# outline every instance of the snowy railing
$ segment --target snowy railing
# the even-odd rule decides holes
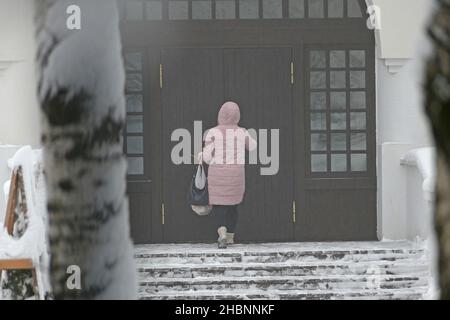
[[[410,150],[401,158],[400,162],[407,170],[407,195],[409,224],[416,225],[416,228],[409,232],[417,232],[418,237],[426,240],[427,252],[431,276],[430,290],[427,294],[427,299],[437,299],[439,294],[437,277],[438,273],[438,266],[437,243],[434,230],[434,217],[433,219],[435,196],[436,174],[436,148],[429,147]]]
[[[47,247],[46,234],[47,215],[45,182],[42,159],[42,151],[38,150],[33,150],[28,145],[18,150],[13,157],[8,162],[8,166],[11,171],[20,170],[24,194],[19,197],[23,201],[26,212],[25,216],[19,218],[24,218],[26,222],[20,221],[25,227],[23,234],[18,237],[14,237],[5,229],[6,225],[0,227],[0,260],[21,259],[31,259],[36,273],[36,281],[38,282],[39,296],[42,299],[49,290],[48,273],[49,259]],[[10,190],[11,181],[7,181],[4,186],[5,197],[8,198]],[[0,301],[2,295],[0,291]]]
[[[407,169],[406,180],[406,186],[407,216],[408,230],[411,235],[415,235],[425,239],[430,235],[432,220],[432,213],[435,196],[435,180],[436,175],[435,170],[435,148],[429,147],[423,148],[413,149],[409,151],[401,158],[400,163]]]
[[[400,161],[402,165],[407,166],[416,167],[422,178],[422,188],[424,199],[428,202],[434,202],[435,184],[435,148],[431,147],[427,147],[425,148],[413,149],[404,155]]]

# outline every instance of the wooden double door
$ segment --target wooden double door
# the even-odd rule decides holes
[[[235,101],[241,108],[241,126],[258,130],[266,129],[268,133],[267,140],[271,140],[271,129],[279,130],[278,146],[268,145],[269,155],[274,159],[271,165],[279,167],[277,174],[264,176],[259,170],[265,165],[246,165],[246,189],[245,200],[239,207],[239,219],[237,233],[240,241],[289,241],[294,239],[293,230],[292,203],[294,198],[293,151],[292,83],[290,74],[292,57],[292,47],[279,48],[175,48],[162,50],[163,81],[162,96],[163,120],[163,186],[164,220],[164,240],[169,242],[210,241],[216,238],[216,218],[213,213],[206,217],[198,217],[189,207],[186,200],[187,190],[194,171],[195,165],[175,165],[171,159],[171,151],[175,143],[170,141],[171,134],[178,128],[188,129],[194,135],[194,121],[202,121],[203,131],[216,125],[218,112],[224,101]],[[274,153],[279,146],[279,155]]]
[[[345,45],[341,46],[315,45],[310,46],[218,47],[166,47],[142,52],[144,112],[143,118],[144,158],[141,175],[129,175],[129,190],[131,213],[131,232],[136,243],[151,243],[211,242],[216,240],[216,218],[214,214],[204,217],[197,216],[188,206],[187,193],[195,168],[195,164],[174,164],[171,151],[179,142],[171,139],[176,129],[184,129],[190,132],[192,149],[187,152],[194,153],[194,121],[201,121],[203,131],[216,125],[218,112],[224,101],[235,101],[241,108],[241,127],[267,130],[268,154],[273,163],[264,163],[264,158],[259,157],[259,165],[246,165],[246,192],[244,201],[239,207],[237,240],[245,242],[377,240],[375,143],[374,56],[370,46]],[[261,175],[261,169],[270,165],[278,168],[275,175]],[[279,136],[275,145],[271,145],[273,129],[278,130]]]

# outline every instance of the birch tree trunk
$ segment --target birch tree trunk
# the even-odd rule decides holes
[[[436,141],[438,158],[437,169],[436,212],[435,218],[436,222],[436,230],[439,247],[439,282],[442,299],[450,299],[450,81],[450,0],[438,0],[438,9],[430,28],[430,35],[434,43],[435,53],[428,63],[427,69],[426,88],[426,109],[431,122],[433,133]]]
[[[54,299],[136,299],[137,287],[133,257],[133,248],[129,233],[128,202],[126,195],[126,162],[123,155],[122,137],[125,115],[124,88],[124,74],[121,50],[118,16],[115,1],[107,0],[37,0],[36,7],[37,63],[39,71],[38,90],[42,119],[42,140],[45,150],[49,219],[49,239],[51,254],[50,275]],[[70,5],[77,5],[81,10],[81,30],[69,30],[66,23],[70,16],[66,11]],[[80,271],[81,288],[76,288],[78,266]]]

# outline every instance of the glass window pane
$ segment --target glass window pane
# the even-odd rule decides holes
[[[326,172],[327,170],[327,155],[312,155],[311,158],[311,171],[314,172]]]
[[[366,113],[364,112],[352,112],[351,115],[351,129],[354,130],[365,130],[366,128]]]
[[[331,155],[331,171],[334,172],[346,172],[347,170],[347,155],[345,154],[335,154]]]
[[[146,19],[149,20],[161,20],[162,18],[162,5],[161,1],[147,1],[146,4]]]
[[[346,96],[346,92],[331,92],[330,95],[330,105],[331,109],[345,110],[346,109],[347,101],[346,103],[347,98]]]
[[[143,2],[141,1],[126,1],[125,5],[126,19],[127,20],[135,21],[144,19],[143,18],[143,11],[144,13],[143,6]]]
[[[311,109],[316,110],[322,110],[326,109],[326,93],[324,92],[311,92],[310,103],[311,101]]]
[[[345,51],[339,50],[332,50],[334,51],[330,51],[330,67],[333,68],[345,68],[346,66],[346,62]]]
[[[239,3],[239,11],[240,19],[258,19],[259,17],[259,1],[257,0],[240,0]]]
[[[309,8],[308,13],[309,18],[323,18],[324,16],[324,0],[308,0],[308,4]]]
[[[333,113],[335,112],[331,113],[331,130],[346,130],[347,124],[346,126],[347,121],[346,116],[348,115],[345,113]]]
[[[233,0],[216,0],[216,19],[235,19],[236,17],[235,1]]]
[[[304,18],[305,15],[304,0],[289,0],[289,17],[292,18]]]
[[[127,116],[127,133],[143,133],[143,116],[134,115],[131,115]]]
[[[347,4],[348,10],[348,17],[353,18],[358,18],[362,17],[362,12],[358,0],[347,0],[348,6]]]
[[[326,66],[326,52],[324,51],[311,51],[310,56],[310,60],[311,68],[319,68],[324,69]]]
[[[310,81],[310,85],[312,89],[322,89],[326,88],[326,73],[324,72],[311,72],[310,74],[311,76]]]
[[[126,83],[126,90],[129,91],[142,91],[143,86],[142,81],[142,75],[140,74],[127,74],[126,77],[127,78]]]
[[[352,133],[351,136],[351,150],[356,151],[361,151],[366,150],[366,134],[364,133]]]
[[[144,152],[144,148],[143,137],[129,136],[127,138],[127,154],[143,154]]]
[[[268,19],[272,18],[273,19],[278,19],[282,18],[282,0],[263,0],[263,18]]]
[[[142,157],[129,157],[127,158],[128,162],[128,171],[127,171],[129,175],[140,175],[144,174],[144,158]]]
[[[328,17],[331,18],[343,18],[344,16],[344,5],[343,0],[328,0]]]
[[[143,96],[141,95],[126,95],[126,101],[127,111],[128,113],[139,112],[143,112]]]
[[[311,130],[326,130],[327,126],[325,125],[327,124],[326,119],[326,113],[311,113]]]
[[[127,71],[141,71],[142,69],[142,54],[138,52],[128,52],[130,53],[125,53],[125,67]]]
[[[355,91],[350,93],[350,105],[352,109],[365,109],[366,107],[366,93],[362,91],[363,92],[357,92]]]
[[[211,19],[212,15],[212,4],[210,0],[193,0],[192,3],[192,19],[196,20],[207,19]]]
[[[347,149],[347,140],[346,142],[347,135],[344,133],[332,133],[331,136],[331,150],[334,151],[346,151]]]
[[[350,74],[350,87],[353,88],[365,88],[365,75],[366,77],[365,71],[351,71]]]
[[[365,66],[365,51],[363,50],[351,50],[350,53],[350,67],[355,68],[364,68]]]
[[[188,19],[188,1],[176,0],[178,1],[169,1],[168,12],[170,21],[171,20],[184,20]]]
[[[314,151],[326,151],[327,149],[327,135],[325,134],[311,134],[311,150]]]
[[[346,72],[344,71],[331,71],[330,74],[330,84],[331,88],[336,89],[341,89],[346,88],[347,84],[346,79]]]
[[[351,170],[355,172],[358,172],[367,171],[367,155],[365,154],[352,154],[351,157]]]

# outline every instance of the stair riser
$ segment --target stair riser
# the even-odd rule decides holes
[[[331,290],[368,290],[377,288],[382,289],[398,289],[403,290],[411,288],[424,286],[428,283],[426,279],[409,280],[387,281],[374,282],[369,280],[357,281],[346,280],[338,281],[333,281],[318,279],[310,280],[286,281],[261,281],[257,282],[247,281],[238,282],[234,281],[226,282],[227,281],[207,283],[209,282],[199,282],[190,284],[186,283],[166,283],[162,284],[146,283],[140,283],[139,292],[150,294],[156,294],[159,292],[170,291],[209,290]]]
[[[339,295],[331,293],[329,294],[304,294],[288,295],[290,294],[282,295],[264,295],[260,294],[256,295],[238,295],[194,296],[144,296],[140,297],[141,300],[195,300],[199,301],[210,300],[417,300],[422,299],[422,294],[418,293],[414,294],[382,294],[360,295]]]
[[[314,263],[319,263],[324,261],[347,262],[383,262],[420,260],[425,258],[422,253],[412,254],[401,254],[393,255],[379,254],[367,255],[363,254],[347,255],[310,255],[300,253],[296,255],[286,255],[282,254],[276,255],[240,255],[224,256],[220,255],[186,256],[159,257],[137,258],[137,263],[142,264],[156,265],[179,264],[200,264],[247,263],[282,263],[291,262]]]
[[[160,268],[152,269],[151,267],[141,268],[138,273],[142,279],[171,278],[187,278],[210,277],[240,277],[263,276],[314,276],[345,275],[355,275],[357,276],[370,274],[387,275],[418,275],[416,276],[426,275],[428,271],[428,267],[419,265],[397,266],[393,265],[385,266],[369,266],[365,265],[361,266],[344,266],[340,265],[338,266],[313,266],[291,267],[287,266],[273,267],[263,267],[241,268],[237,266],[229,268],[221,267],[187,268]]]
[[[230,246],[229,249],[205,252],[170,252],[166,253],[156,252],[152,252],[151,250],[136,252],[134,256],[137,258],[162,257],[172,256],[173,257],[183,257],[190,256],[188,257],[211,256],[234,256],[238,255],[251,256],[277,256],[281,255],[292,256],[302,255],[309,256],[328,256],[332,255],[336,256],[351,255],[406,255],[424,254],[424,250],[422,249],[387,250],[344,250],[320,250],[310,251],[306,250],[284,251],[239,251],[233,250],[234,246]]]

